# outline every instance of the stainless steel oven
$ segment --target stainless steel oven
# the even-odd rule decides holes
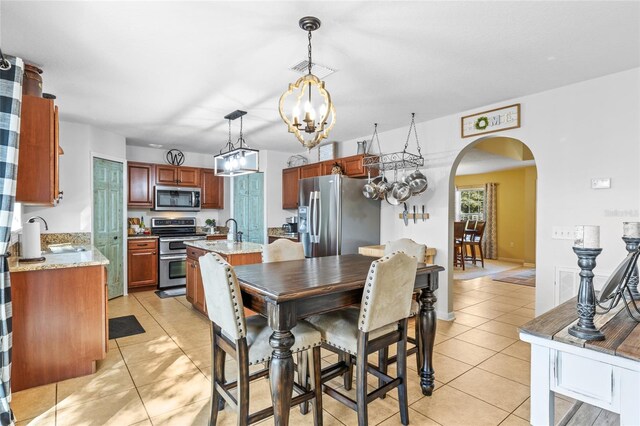
[[[186,285],[186,258],[187,258],[185,242],[190,241],[205,240],[207,236],[177,236],[173,237],[160,237],[159,241],[160,245],[159,266],[159,288],[163,288]]]
[[[201,211],[201,188],[161,186],[155,186],[155,205],[154,210],[159,211]]]

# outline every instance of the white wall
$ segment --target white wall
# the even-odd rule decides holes
[[[287,167],[287,160],[292,154],[283,152],[262,150],[261,153],[261,168],[264,172],[265,186],[265,201],[266,223],[266,227],[279,227],[286,222],[286,218],[292,216],[297,216],[297,210],[282,210],[282,170]]]
[[[125,137],[87,125],[60,121],[59,142],[65,154],[60,157],[59,171],[60,190],[64,192],[63,200],[56,207],[41,207],[23,206],[22,222],[33,216],[42,216],[48,223],[50,233],[67,232],[92,232],[92,199],[91,188],[92,174],[91,170],[92,166],[91,153],[125,159]]]
[[[597,261],[596,273],[609,273],[626,255],[621,238],[623,221],[638,221],[640,202],[640,173],[637,165],[640,159],[640,68],[631,70],[524,97],[504,101],[430,121],[418,123],[417,128],[426,161],[424,171],[429,180],[429,188],[424,194],[410,199],[409,204],[426,205],[430,220],[406,227],[398,217],[401,207],[393,207],[383,202],[381,242],[402,237],[409,237],[438,249],[436,262],[448,268],[441,276],[437,310],[440,317],[448,317],[452,312],[452,263],[449,247],[452,231],[450,223],[453,217],[452,177],[456,160],[463,149],[477,138],[461,139],[460,134],[460,119],[463,115],[521,102],[522,110],[522,128],[497,133],[501,136],[518,138],[533,151],[538,172],[536,257],[537,263],[536,313],[541,314],[554,306],[555,267],[577,267],[577,259],[571,249],[572,241],[551,239],[552,227],[585,224],[600,225],[603,251]],[[407,126],[385,132],[381,118],[372,117],[372,121],[380,121],[382,151],[388,152],[402,150],[412,110],[407,112]],[[590,180],[594,177],[610,177],[612,183],[611,190],[590,190]],[[339,156],[355,155],[356,139],[339,144]],[[414,143],[410,143],[410,150],[415,151]]]

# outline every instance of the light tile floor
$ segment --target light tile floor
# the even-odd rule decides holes
[[[12,405],[20,425],[132,425],[173,425],[206,424],[208,419],[210,363],[209,321],[192,309],[184,297],[160,299],[152,292],[143,292],[109,301],[109,317],[135,314],[147,333],[111,341],[108,357],[99,363],[96,374],[14,393]],[[411,425],[528,425],[530,369],[528,345],[518,340],[517,327],[534,317],[534,288],[499,282],[483,277],[466,281],[459,281],[454,284],[456,320],[451,322],[439,321],[434,352],[437,386],[431,398],[421,395],[413,357],[409,360],[409,396]],[[399,425],[397,394],[394,390],[387,399],[374,401],[369,408],[370,425]],[[356,414],[326,395],[323,399],[325,425],[357,425]],[[251,411],[270,404],[268,383],[263,379],[251,385]],[[291,415],[291,425],[312,424],[311,415],[301,416],[295,408]],[[556,398],[557,419],[568,411],[572,404],[571,400]],[[236,424],[235,415],[228,409],[220,413],[219,424]],[[325,352],[323,363],[335,360],[335,355]],[[233,374],[235,364],[228,362],[228,374]],[[268,418],[263,424],[273,424]]]

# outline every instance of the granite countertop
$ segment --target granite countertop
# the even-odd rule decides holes
[[[128,239],[157,239],[160,237],[156,235],[133,234],[135,235],[128,235]]]
[[[185,242],[185,245],[225,255],[260,253],[263,251],[263,245],[261,244],[245,242],[241,243],[230,242],[225,240],[202,240],[196,241]]]
[[[281,234],[283,233],[277,234],[273,233],[269,233],[269,237],[285,238],[294,240],[298,240],[300,238],[299,237],[298,233],[292,234],[287,233]]]
[[[21,272],[42,270],[55,269],[90,266],[105,265],[109,264],[109,260],[97,249],[90,245],[80,246],[87,250],[85,251],[62,253],[55,254],[47,252],[44,253],[45,260],[41,262],[20,262],[18,257],[12,256],[8,258],[9,272]]]

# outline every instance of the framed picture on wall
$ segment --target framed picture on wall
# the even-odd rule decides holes
[[[318,162],[322,161],[331,160],[335,158],[336,152],[336,142],[331,142],[326,144],[320,145],[318,149]]]
[[[519,128],[521,120],[520,103],[512,105],[478,113],[461,118],[461,137],[464,138],[511,129]]]

